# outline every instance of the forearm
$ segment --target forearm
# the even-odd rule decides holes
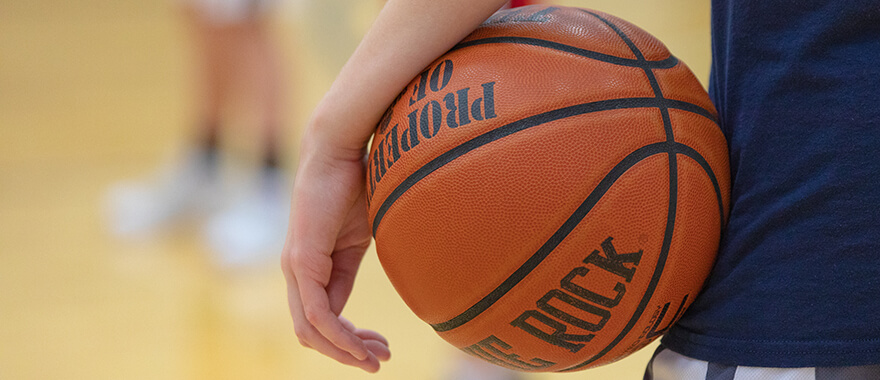
[[[334,159],[360,160],[364,154],[363,150],[377,123],[387,107],[399,93],[420,71],[466,36],[503,4],[505,0],[390,0],[386,5],[317,108],[306,131],[304,151],[311,149],[322,150],[324,154],[332,154]]]

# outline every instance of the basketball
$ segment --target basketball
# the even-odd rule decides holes
[[[685,64],[676,59],[659,40],[628,22],[602,12],[567,7],[531,6],[498,12],[464,40],[429,66],[403,90],[377,127],[369,154],[366,187],[369,217],[379,259],[389,279],[411,310],[454,347],[498,365],[522,371],[575,371],[613,362],[638,350],[663,334],[690,306],[711,270],[728,210],[730,186],[727,145],[707,93]]]

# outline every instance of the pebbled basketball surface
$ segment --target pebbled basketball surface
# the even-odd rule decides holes
[[[616,361],[659,337],[693,300],[711,268],[728,206],[729,174],[726,145],[707,95],[689,69],[652,36],[621,19],[600,12],[573,8],[533,6],[498,13],[456,47],[431,65],[403,91],[378,127],[371,151],[367,192],[370,220],[382,266],[407,305],[447,341],[471,354],[500,365],[526,371],[571,371]]]

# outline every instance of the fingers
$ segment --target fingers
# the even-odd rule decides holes
[[[349,353],[354,357],[360,360],[367,359],[368,351],[362,339],[343,325],[335,314],[331,311],[328,297],[325,288],[318,283],[297,277],[297,281],[304,319],[333,345]]]
[[[296,330],[301,343],[305,346],[313,349],[324,355],[329,357],[343,364],[357,367],[371,373],[378,371],[380,367],[379,360],[376,354],[368,351],[367,356],[363,359],[357,359],[348,352],[341,349],[330,342],[313,329],[309,329],[305,331]],[[380,348],[376,348],[379,355],[384,355]]]
[[[353,323],[341,316],[338,318],[345,328],[352,332],[363,340],[368,350],[380,360],[382,361],[386,361],[390,359],[390,355],[389,345],[387,339],[383,336],[374,331],[356,328]]]
[[[356,328],[353,323],[346,318],[341,316],[338,317],[343,326],[363,339],[375,340],[380,342],[386,346],[390,345],[389,344],[386,338],[380,334],[376,332],[371,330],[361,329]]]
[[[388,361],[391,355],[390,351],[387,345],[375,340],[366,340],[365,343],[368,349],[374,357],[381,361]]]
[[[374,372],[379,369],[379,360],[387,360],[390,354],[386,340],[377,333],[357,329],[349,322],[338,317],[351,291],[357,270],[370,241],[370,231],[367,224],[366,207],[360,202],[364,178],[362,161],[337,163],[314,159],[301,162],[292,200],[293,208],[287,242],[282,259],[282,265],[288,287],[288,300],[290,311],[300,343],[340,362]]]
[[[341,313],[352,291],[354,284],[356,275],[366,247],[353,247],[355,248],[338,251],[333,255],[333,266],[329,282],[325,288],[331,311],[337,315]]]
[[[306,315],[302,306],[301,294],[296,281],[288,282],[288,298],[290,309],[294,322],[296,334],[301,345],[312,349],[341,363],[357,367],[372,373],[378,371],[380,367],[380,361],[388,360],[390,356],[387,340],[376,332],[356,328],[350,321],[332,314],[316,313],[311,317],[323,327],[319,329]],[[360,347],[362,356],[358,357],[350,351],[350,347]],[[331,339],[324,331],[329,332],[336,340]],[[347,347],[336,342],[346,342]]]

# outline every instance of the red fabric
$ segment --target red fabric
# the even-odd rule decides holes
[[[512,8],[529,5],[533,4],[533,1],[529,0],[510,0],[510,8]]]

